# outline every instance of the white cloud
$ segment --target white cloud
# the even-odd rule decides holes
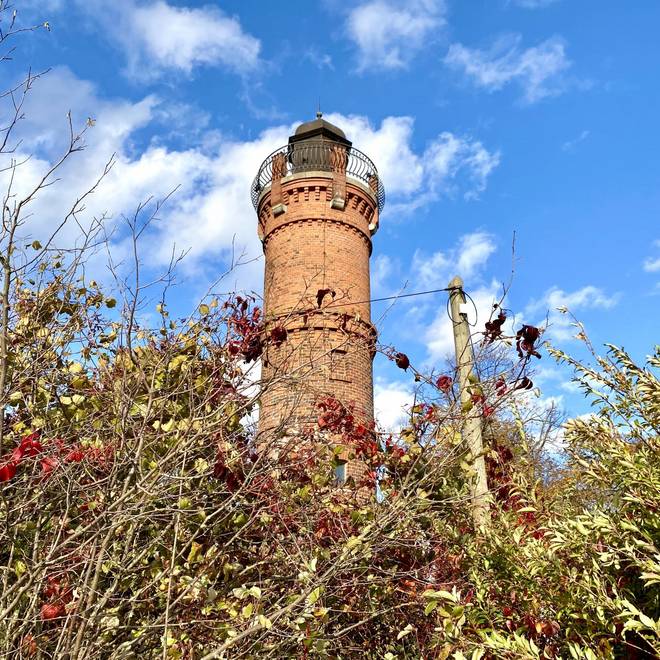
[[[533,323],[537,325],[541,324],[542,319],[547,313],[548,319],[548,330],[546,336],[556,341],[566,341],[574,337],[578,331],[569,315],[558,311],[565,308],[574,314],[589,309],[609,309],[616,305],[618,299],[618,295],[608,295],[602,289],[589,285],[572,292],[567,292],[557,287],[549,289],[540,300],[531,302],[525,309],[525,317],[533,318]]]
[[[387,432],[397,432],[406,421],[410,410],[414,402],[414,392],[407,384],[399,382],[388,382],[377,379],[374,385],[374,405],[376,422]]]
[[[214,272],[218,273],[233,247],[253,258],[261,255],[250,198],[250,184],[263,157],[287,139],[292,127],[281,126],[265,131],[252,141],[240,142],[219,138],[205,146],[174,150],[155,141],[139,149],[133,140],[137,131],[158,121],[160,100],[153,95],[135,103],[99,98],[93,85],[78,79],[67,69],[56,69],[36,84],[26,110],[27,119],[21,125],[22,151],[36,154],[21,170],[20,180],[24,191],[43,172],[62,147],[66,131],[66,111],[72,106],[78,109],[77,117],[95,116],[96,125],[88,131],[86,150],[74,155],[60,174],[62,181],[43,191],[34,204],[27,230],[40,239],[62,218],[68,205],[93,183],[111,154],[116,154],[116,164],[94,195],[86,201],[87,210],[80,220],[110,212],[115,220],[123,213],[130,214],[138,204],[151,196],[160,198],[181,186],[159,213],[158,220],[152,227],[144,257],[148,265],[162,267],[168,263],[174,245],[180,250],[192,249],[184,267],[193,270],[203,266],[206,258],[215,260]],[[251,288],[260,286],[260,264],[254,263],[242,283]],[[79,230],[72,222],[60,239],[62,244],[71,245]],[[115,248],[121,255],[123,246],[120,236],[115,236]]]
[[[160,123],[171,124],[168,106],[154,94],[135,102],[101,97],[93,84],[75,77],[68,69],[58,68],[37,83],[26,109],[27,118],[21,125],[24,152],[35,155],[23,168],[21,180],[26,187],[56,157],[66,136],[66,112],[73,107],[81,124],[88,116],[96,118],[96,125],[88,131],[86,150],[76,155],[62,172],[62,181],[45,191],[34,205],[29,227],[35,237],[41,237],[63,214],[67,203],[90,186],[111,154],[116,154],[117,163],[93,197],[88,200],[86,218],[108,211],[116,219],[133,211],[138,204],[153,195],[157,199],[180,187],[160,212],[149,234],[149,251],[144,255],[149,266],[164,267],[169,261],[174,245],[178,251],[191,250],[183,268],[198,273],[218,273],[233,249],[251,259],[262,257],[250,197],[250,185],[263,158],[287,141],[295,126],[276,125],[247,141],[233,140],[215,133],[207,140],[195,133],[195,144],[187,148],[173,148],[159,138],[143,144],[143,129],[158,135]],[[429,201],[434,198],[437,181],[456,181],[458,164],[441,169],[430,162],[426,152],[418,153],[412,149],[413,123],[409,117],[389,117],[373,127],[365,117],[332,115],[328,118],[344,128],[351,139],[377,163],[393,206],[414,197]],[[254,261],[241,277],[239,287],[260,289],[262,263]],[[375,283],[385,279],[394,264],[383,260],[374,263]],[[73,225],[61,237],[62,244],[73,242],[77,228]],[[113,239],[120,255],[125,246],[119,235]],[[185,132],[185,122],[178,121],[177,130]],[[450,158],[461,160],[461,147]],[[434,181],[428,171],[438,169]]]
[[[492,236],[484,232],[475,232],[461,237],[457,246],[445,252],[438,251],[428,257],[418,249],[414,254],[412,265],[412,277],[417,288],[434,288],[446,286],[450,278],[458,274],[465,280],[473,277],[481,270],[496,247]]]
[[[483,266],[496,248],[491,236],[483,232],[478,232],[466,235],[461,238],[459,249],[459,256],[457,266],[457,270],[463,278],[468,278],[472,276],[476,270]]]
[[[655,258],[647,258],[643,263],[643,269],[647,272],[656,272],[660,271],[660,257]],[[655,240],[654,245],[658,248],[660,248],[660,240]]]
[[[547,97],[559,94],[565,89],[562,73],[572,65],[566,56],[564,40],[556,36],[548,39],[535,46],[524,50],[520,49],[521,35],[510,35],[498,39],[489,50],[473,49],[458,43],[451,45],[444,59],[445,64],[451,68],[463,72],[476,85],[492,92],[501,89],[507,84],[515,82],[522,87],[524,101],[531,104]]]
[[[358,70],[362,72],[372,70],[405,68],[416,54],[433,39],[445,24],[445,0],[373,0],[360,4],[349,12],[346,25],[349,38],[354,42],[358,50]]]
[[[389,255],[383,254],[378,254],[372,258],[370,266],[370,277],[372,297],[378,297],[385,294],[386,289],[386,282],[395,270],[395,264],[393,260]]]
[[[130,58],[136,45],[140,45],[147,60],[163,68],[180,70],[189,73],[196,65],[222,65],[237,71],[253,69],[259,61],[260,41],[245,33],[237,19],[228,17],[215,7],[191,8],[172,6],[161,0],[152,3],[130,7],[130,32],[121,34],[121,38]]]
[[[367,154],[376,165],[389,195],[409,194],[420,190],[424,182],[424,168],[422,158],[412,151],[411,145],[413,134],[414,120],[410,117],[386,117],[379,127],[374,127],[366,117],[353,115],[345,116],[335,113],[324,115],[329,121],[341,127],[356,147]]]
[[[74,0],[73,5],[100,27],[105,37],[124,51],[130,75],[142,79],[157,75],[165,71],[177,71],[188,75],[197,66],[220,66],[238,73],[244,73],[255,69],[259,63],[260,40],[244,31],[238,19],[227,15],[218,8],[210,5],[198,8],[172,5],[164,0],[112,0]],[[56,0],[49,0],[48,9],[71,12],[71,6]],[[71,16],[61,17],[71,21]]]
[[[412,269],[412,278],[415,288],[429,289],[445,286],[451,276],[451,270],[453,265],[453,261],[446,253],[439,251],[427,256],[418,249],[413,256]]]
[[[451,195],[461,190],[465,199],[475,199],[486,187],[488,178],[500,162],[500,151],[489,152],[482,143],[467,136],[458,136],[450,132],[441,132],[420,155],[412,150],[414,121],[412,117],[386,117],[379,127],[373,127],[367,118],[353,115],[347,116],[334,113],[326,116],[328,120],[342,127],[355,146],[366,153],[377,166],[388,196],[388,212],[391,216],[410,213],[416,208],[428,204],[443,195]]]
[[[473,328],[482,331],[484,323],[491,317],[494,302],[498,302],[501,296],[501,286],[494,280],[487,284],[479,283],[480,276],[490,256],[496,248],[493,238],[489,233],[479,231],[462,236],[454,247],[428,255],[419,250],[415,252],[411,266],[411,279],[415,290],[444,288],[455,275],[460,276],[469,288],[470,298],[467,302],[468,319]],[[418,332],[426,346],[429,361],[436,362],[451,356],[454,351],[453,328],[445,303],[435,304],[433,319]],[[425,315],[429,310],[425,307],[414,310],[421,316]]]
[[[655,272],[660,271],[660,257],[653,259],[649,258],[644,261],[643,267],[646,272]]]
[[[486,187],[488,177],[499,164],[500,160],[500,155],[499,151],[491,153],[484,148],[481,142],[457,136],[449,132],[443,132],[438,137],[426,150],[424,156],[424,169],[429,176],[433,187],[440,191],[451,192],[455,187],[455,182],[459,172],[464,172],[469,182],[469,186],[464,195],[467,199],[475,199]]]

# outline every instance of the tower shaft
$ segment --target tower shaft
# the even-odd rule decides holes
[[[322,120],[310,124],[321,124],[321,134],[298,129],[290,144],[265,163],[268,180],[261,170],[255,182],[259,232],[265,254],[264,307],[266,333],[274,337],[287,337],[279,343],[270,341],[262,357],[262,381],[266,384],[261,398],[260,435],[283,432],[313,424],[319,415],[318,402],[330,396],[354,408],[357,418],[368,423],[373,420],[373,383],[372,370],[376,333],[371,321],[369,260],[372,249],[371,238],[378,224],[380,184],[373,164],[347,141],[339,130]]]

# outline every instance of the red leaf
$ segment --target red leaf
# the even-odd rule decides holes
[[[506,315],[503,311],[499,311],[498,317],[485,323],[484,341],[487,343],[493,343],[495,340],[500,338],[502,334],[502,328],[503,324],[506,320]]]
[[[61,603],[47,603],[41,606],[40,612],[42,620],[51,620],[63,616],[65,613],[65,606]]]
[[[403,353],[397,353],[395,357],[395,362],[398,367],[405,370],[410,366],[410,362],[408,356]]]
[[[271,331],[270,335],[271,339],[276,346],[281,345],[287,338],[288,334],[287,329],[283,326],[275,326]]]
[[[319,289],[316,296],[317,302],[317,306],[320,308],[324,299],[326,295],[330,294],[334,300],[336,294],[334,290],[328,288],[326,289]]]
[[[59,461],[57,458],[50,456],[43,458],[40,462],[44,475],[47,476],[51,474],[59,465]]]
[[[445,393],[449,392],[451,390],[453,382],[452,378],[446,375],[443,375],[438,378],[436,382],[436,386]]]
[[[516,333],[516,347],[519,357],[522,358],[526,356],[533,355],[538,358],[542,358],[536,349],[534,345],[539,338],[541,333],[538,327],[527,325],[523,325],[520,330]]]
[[[517,382],[513,390],[529,390],[533,388],[533,384],[532,380],[527,377],[524,377]]]
[[[0,467],[0,482],[7,481],[11,479],[15,476],[16,472],[17,462],[11,461],[1,466]]]
[[[30,456],[35,456],[39,453],[43,451],[43,447],[39,441],[40,435],[40,431],[36,431],[22,438],[20,445],[20,448],[22,451]]]
[[[66,455],[65,460],[68,462],[80,462],[84,459],[85,455],[82,449],[73,449]]]

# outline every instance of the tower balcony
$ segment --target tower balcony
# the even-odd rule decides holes
[[[345,175],[347,180],[356,182],[370,191],[377,203],[379,213],[382,212],[385,202],[385,190],[375,165],[368,156],[351,145],[341,143],[335,140],[317,139],[306,139],[299,141],[295,141],[277,149],[263,161],[251,186],[251,194],[254,207],[257,211],[260,199],[271,187],[273,181],[298,176],[308,176],[312,174],[326,173],[329,179],[336,174]]]

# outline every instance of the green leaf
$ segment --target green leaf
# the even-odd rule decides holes
[[[426,606],[424,610],[424,614],[427,616],[431,614],[436,608],[438,605],[438,601],[432,600]]]
[[[316,588],[309,594],[308,598],[308,602],[313,605],[314,604],[318,601],[322,592],[322,587],[320,586]]]
[[[397,640],[399,640],[411,633],[413,631],[413,627],[412,624],[409,624],[397,634]]]

